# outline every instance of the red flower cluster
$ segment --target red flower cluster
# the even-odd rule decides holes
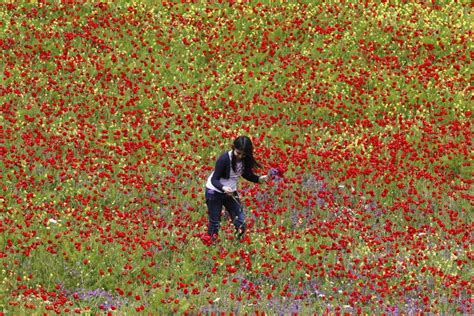
[[[12,315],[49,311],[58,313],[145,312],[212,314],[225,310],[239,313],[274,314],[351,313],[371,314],[472,313],[472,216],[472,151],[473,127],[469,45],[472,32],[465,15],[470,8],[466,1],[448,3],[443,7],[426,0],[405,4],[383,2],[256,4],[238,1],[136,3],[91,3],[80,0],[0,4],[0,56],[2,63],[0,93],[0,163],[3,169],[0,178],[0,263],[3,276],[1,303]],[[215,242],[205,234],[207,219],[202,188],[218,153],[228,149],[231,140],[242,133],[253,137],[256,157],[277,185],[255,186],[243,181],[241,191],[248,221],[248,235],[238,242],[234,237],[231,219],[223,220],[220,238]]]
[[[284,175],[287,170],[286,166],[285,166],[281,164],[277,165],[273,165],[269,171],[268,170],[268,175],[272,178],[270,179],[280,178],[284,178]]]

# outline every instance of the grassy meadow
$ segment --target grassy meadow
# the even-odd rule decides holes
[[[150,314],[228,315],[359,314],[410,315],[427,314],[464,315],[473,314],[473,205],[472,18],[470,1],[205,1],[48,1],[10,1],[0,4],[0,186],[0,315],[62,314],[111,315]],[[219,155],[230,148],[233,138],[247,134],[253,141],[261,175],[274,168],[285,170],[284,176],[258,186],[241,180],[240,191],[247,215],[248,233],[243,240],[235,240],[230,220],[224,219],[218,242],[209,246],[206,236],[207,224],[204,185]]]

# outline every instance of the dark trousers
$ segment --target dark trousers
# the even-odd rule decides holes
[[[223,207],[227,210],[237,232],[242,235],[245,230],[245,214],[241,205],[241,203],[237,194],[230,196],[224,193],[220,193],[206,188],[205,196],[206,198],[206,203],[208,210],[208,235],[215,238],[218,234],[220,227],[221,219],[221,215]]]

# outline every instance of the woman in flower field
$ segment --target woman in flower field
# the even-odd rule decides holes
[[[238,195],[238,181],[241,176],[250,182],[259,183],[269,180],[267,175],[258,176],[254,173],[254,169],[262,166],[255,160],[253,153],[253,144],[249,137],[245,136],[239,136],[234,141],[231,150],[221,155],[217,160],[214,170],[208,178],[206,185],[205,195],[208,212],[208,235],[213,239],[217,238],[218,232],[220,227],[222,207],[224,207],[231,216],[238,238],[242,237],[246,230],[245,215],[241,202]]]

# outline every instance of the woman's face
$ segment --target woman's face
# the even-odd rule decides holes
[[[233,151],[235,158],[236,156],[237,161],[241,161],[242,160],[246,157],[246,154],[242,151],[238,149],[234,149]]]

